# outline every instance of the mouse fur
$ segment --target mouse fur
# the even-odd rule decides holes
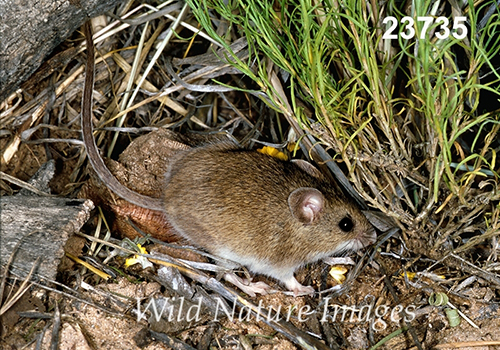
[[[325,179],[315,167],[304,161],[295,162],[285,161],[253,151],[243,150],[229,143],[221,143],[193,149],[181,153],[171,166],[166,177],[167,182],[164,197],[165,210],[175,230],[189,241],[213,254],[236,262],[247,267],[250,271],[272,277],[284,283],[288,288],[296,293],[306,294],[312,291],[312,287],[304,287],[295,280],[294,271],[301,266],[347,250],[357,250],[375,241],[375,231],[356,205],[345,197],[340,189]],[[352,221],[352,229],[346,232],[338,226],[344,223],[344,230],[349,228]]]
[[[333,184],[328,182],[313,165],[303,161],[287,162],[252,151],[242,150],[227,142],[220,142],[182,151],[173,160],[166,175],[166,185],[163,201],[136,193],[120,183],[108,169],[100,155],[93,136],[92,113],[92,94],[94,83],[94,50],[90,20],[84,26],[87,48],[87,59],[81,118],[83,139],[90,163],[103,183],[118,196],[140,207],[155,210],[165,210],[170,221],[178,233],[190,241],[212,253],[246,266],[252,271],[273,277],[282,282],[297,295],[315,292],[311,287],[306,287],[297,282],[293,274],[300,266],[349,249],[355,250],[375,241],[376,236],[373,228],[357,207]],[[266,289],[259,282],[256,287],[262,292]],[[179,144],[179,149],[184,149],[184,145]]]

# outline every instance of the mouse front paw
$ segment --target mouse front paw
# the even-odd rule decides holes
[[[262,281],[253,283],[251,280],[241,278],[233,273],[226,273],[223,278],[228,282],[234,285],[248,295],[254,298],[257,294],[266,295],[270,291],[271,287]]]
[[[313,287],[311,286],[306,286],[300,285],[300,287],[295,289],[293,289],[294,296],[298,296],[311,295],[315,293],[315,291]]]
[[[286,286],[289,290],[293,292],[294,297],[314,294],[315,292],[314,288],[310,286],[305,286],[299,283],[295,278],[296,277],[292,277],[286,281],[284,281]]]

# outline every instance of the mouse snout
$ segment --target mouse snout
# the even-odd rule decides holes
[[[370,245],[376,242],[377,236],[374,228],[370,226],[370,228],[362,232],[356,237],[352,240],[351,247],[352,250],[358,250]]]
[[[369,245],[375,243],[377,239],[377,237],[375,229],[372,227],[370,227],[367,231],[362,234],[362,240],[363,238],[366,242],[366,245]]]

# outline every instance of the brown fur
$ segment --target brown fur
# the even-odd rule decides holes
[[[82,102],[82,126],[83,138],[90,162],[100,179],[118,196],[138,206],[155,210],[165,209],[169,221],[180,234],[195,244],[215,254],[247,266],[250,270],[277,278],[296,294],[315,292],[311,287],[305,287],[298,283],[293,275],[294,271],[302,265],[347,249],[357,249],[375,240],[375,232],[359,209],[334,186],[326,181],[312,165],[302,162],[285,162],[256,152],[241,150],[225,142],[210,144],[180,152],[172,161],[166,176],[167,182],[163,201],[136,193],[119,182],[106,166],[100,156],[93,136],[92,115],[92,93],[94,82],[94,50],[90,23],[86,22],[84,27],[88,52],[86,76]],[[340,229],[339,225],[348,216],[355,226],[347,233]],[[255,284],[253,290],[266,291],[262,285]],[[180,144],[179,149],[185,148]],[[239,285],[244,287],[240,280]]]
[[[297,267],[337,252],[343,243],[355,240],[362,241],[364,245],[373,241],[374,230],[359,209],[336,188],[322,178],[311,176],[294,163],[284,161],[252,151],[240,150],[227,144],[197,148],[183,153],[173,164],[167,176],[167,184],[164,195],[165,210],[174,227],[182,235],[196,245],[202,247],[215,254],[231,259],[248,266],[248,259],[254,262],[249,269],[283,280],[293,273]],[[317,220],[310,224],[303,223],[293,216],[287,200],[291,192],[300,187],[310,187],[318,189],[325,197],[326,203]],[[351,232],[345,233],[338,226],[338,222],[348,214],[356,226]]]

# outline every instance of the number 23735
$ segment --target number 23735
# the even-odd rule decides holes
[[[425,39],[427,35],[428,30],[434,21],[437,25],[437,30],[434,35],[439,39],[444,39],[448,38],[450,34],[456,39],[464,39],[467,35],[467,27],[465,26],[466,18],[465,16],[458,16],[454,17],[452,27],[453,32],[450,33],[449,22],[448,18],[443,16],[435,18],[428,16],[417,16],[417,22],[423,22],[423,26],[421,29],[419,39]],[[404,25],[404,29],[400,34],[403,39],[412,39],[415,35],[415,20],[411,17],[406,16],[400,19],[401,24]],[[383,24],[390,23],[390,24],[382,38],[385,39],[397,39],[399,35],[393,33],[397,27],[398,21],[395,17],[389,16],[383,19]]]

